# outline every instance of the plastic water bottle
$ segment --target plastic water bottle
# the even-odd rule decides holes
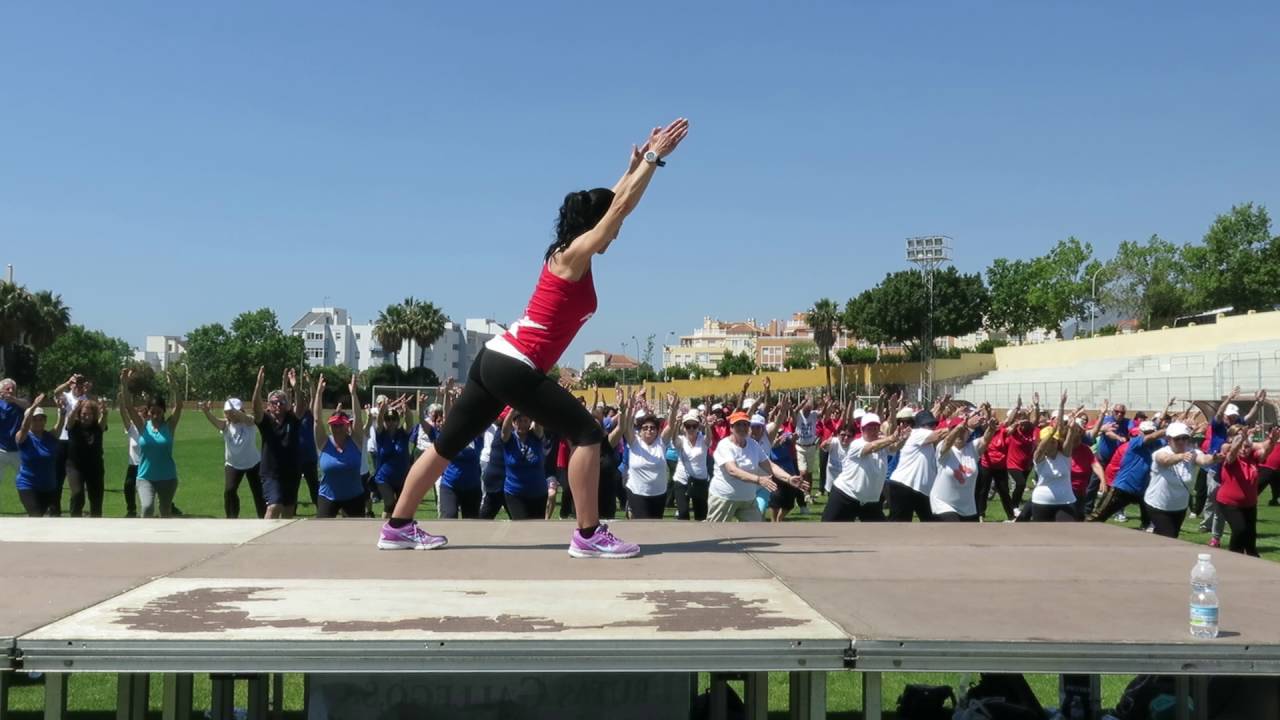
[[[1209,553],[1198,554],[1198,562],[1193,568],[1190,578],[1191,585],[1190,604],[1190,632],[1193,637],[1200,639],[1209,639],[1216,638],[1218,634],[1219,612],[1219,601],[1217,593],[1218,578]]]

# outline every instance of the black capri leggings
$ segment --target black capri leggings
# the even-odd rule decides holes
[[[1153,534],[1176,539],[1179,535],[1181,526],[1186,518],[1187,512],[1186,508],[1177,511],[1163,510],[1148,506],[1147,513],[1154,528]]]
[[[1031,522],[1076,522],[1081,521],[1077,504],[1063,504],[1045,505],[1030,503]]]
[[[18,490],[19,499],[29,517],[43,517],[52,513],[56,506],[59,495],[56,490],[47,491],[29,490]],[[1233,542],[1235,536],[1233,532]]]
[[[102,517],[105,479],[105,469],[100,460],[98,462],[82,468],[73,462],[68,462],[66,469],[67,483],[71,490],[69,513],[72,517],[82,517],[87,495],[90,517]]]
[[[577,446],[599,445],[604,439],[603,430],[586,407],[564,388],[546,375],[513,358],[482,348],[472,363],[463,392],[448,415],[434,446],[440,455],[451,460],[468,444],[484,431],[505,406],[509,405],[534,420],[547,429]],[[540,501],[544,510],[546,500],[544,496]]]
[[[709,490],[709,479],[703,479],[689,478],[687,484],[672,482],[676,495],[676,520],[686,520],[693,519],[700,522],[706,520]]]
[[[1011,500],[1011,507],[1016,508],[1022,506],[1024,494],[1027,486],[1027,475],[1028,471],[1016,469],[1007,469],[1008,478],[1013,480],[1014,485]]]
[[[1238,507],[1219,503],[1218,510],[1230,527],[1231,536],[1229,546],[1231,552],[1243,553],[1255,557],[1259,556],[1257,548],[1257,507]]]
[[[316,504],[316,517],[330,519],[338,517],[339,513],[348,518],[361,518],[365,517],[366,497],[363,493],[354,497],[344,500],[331,500],[318,496]]]
[[[541,520],[545,519],[547,500],[546,496],[521,496],[509,494],[505,494],[505,505],[509,516],[512,521],[529,520]]]
[[[266,505],[260,473],[260,463],[248,469],[238,469],[228,465],[224,465],[224,513],[227,518],[238,518],[241,510],[241,505],[238,493],[239,487],[243,479],[247,478],[256,513],[259,519],[265,517]]]
[[[443,519],[479,519],[482,496],[482,489],[478,487],[471,489],[454,489],[442,483],[439,488],[439,516]]]
[[[642,496],[627,489],[627,506],[631,519],[639,520],[644,519],[662,519],[664,515],[666,502],[666,494],[654,496]]]

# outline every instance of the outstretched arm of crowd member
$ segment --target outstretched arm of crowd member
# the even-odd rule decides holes
[[[999,426],[995,419],[992,408],[988,405],[984,403],[984,415],[985,425],[983,434],[980,445],[981,449],[988,447],[996,432]]]
[[[1255,453],[1255,457],[1260,458],[1267,458],[1277,443],[1280,443],[1280,426],[1272,428],[1264,437],[1263,441],[1254,445]]]
[[[1255,402],[1243,419],[1244,424],[1252,424],[1254,419],[1258,415],[1260,408],[1266,403],[1266,389],[1261,389],[1255,395]]]
[[[313,440],[318,452],[323,452],[327,442],[327,433],[325,427],[326,423],[322,421],[321,411],[322,399],[327,383],[325,378],[322,374],[318,380],[312,399],[311,410],[313,417]]]
[[[809,482],[805,481],[803,477],[799,475],[792,475],[788,473],[768,460],[761,462],[761,469],[765,470],[776,480],[801,490],[803,492],[808,492],[811,486]]]
[[[595,255],[606,250],[618,233],[623,222],[639,203],[658,166],[643,160],[644,151],[651,150],[664,157],[674,151],[687,134],[689,122],[681,117],[665,128],[654,128],[643,148],[633,147],[628,163],[628,171],[617,184],[613,200],[603,218],[591,229],[572,241],[567,249],[552,259],[553,263],[558,258],[577,278],[585,273]]]
[[[1010,428],[1015,424],[1018,414],[1022,409],[1022,397],[1019,395],[1014,406],[1008,410],[1004,423],[1003,422],[1005,428]]]
[[[126,369],[121,372],[121,390],[120,399],[122,416],[127,425],[132,425],[140,433],[146,428],[146,421],[132,404],[132,394],[128,389],[133,377],[132,370]]]
[[[1041,411],[1039,399],[1039,392],[1033,393],[1032,406],[1032,424],[1038,427],[1041,419]]]
[[[182,416],[185,399],[181,392],[180,386],[171,374],[166,374],[167,383],[169,388],[169,394],[173,401],[173,409],[167,421],[171,430],[175,431]]]
[[[29,434],[36,408],[40,407],[46,397],[43,393],[36,396],[24,412],[21,425],[14,436],[14,440],[18,445],[22,445],[25,441]]]
[[[262,392],[265,375],[265,367],[260,367],[258,371],[252,397],[252,411],[255,424],[261,423],[265,414],[263,402]]]
[[[109,410],[105,397],[100,397],[98,402],[97,415],[96,421],[100,429],[104,432],[108,429],[108,422]]]
[[[65,381],[46,393],[42,393],[47,397],[57,399],[73,385],[80,376],[78,373],[74,373]]]
[[[1220,423],[1225,423],[1225,414],[1227,407],[1231,404],[1238,398],[1240,391],[1240,386],[1235,386],[1229,394],[1224,399],[1220,404],[1215,414],[1214,419]]]
[[[734,409],[743,409],[745,405],[745,400],[748,393],[751,382],[749,378],[743,382],[742,390],[737,399]]]
[[[368,425],[365,417],[362,417],[363,409],[359,396],[357,375],[353,373],[348,388],[350,393],[352,406],[352,434],[358,446],[362,451],[366,442]],[[319,418],[315,421],[319,424]]]
[[[51,430],[53,435],[60,435],[71,413],[70,404],[64,399],[58,398],[55,403],[57,412],[56,422]]]
[[[668,415],[666,424],[661,433],[661,437],[664,444],[671,442],[673,436],[679,419],[679,409],[678,396],[673,392],[667,394],[666,398],[668,405]]]
[[[1171,397],[1157,420],[1161,424],[1168,424],[1172,419],[1171,410],[1177,401],[1177,397]]]
[[[1223,462],[1230,463],[1237,461],[1240,457],[1244,445],[1245,433],[1237,433],[1227,444],[1224,448],[1224,455]]]
[[[767,375],[762,379],[763,397],[762,403],[763,402],[766,408],[772,407],[771,378]]]
[[[1084,418],[1087,424],[1087,413],[1082,404],[1073,415],[1068,424],[1065,441],[1062,449],[1064,453],[1070,456],[1074,451],[1077,445],[1082,442],[1084,435],[1084,425],[1077,421],[1081,418]]]
[[[209,423],[217,430],[221,432],[226,428],[227,420],[215,417],[212,413],[210,405],[207,401],[200,401],[197,406]]]
[[[509,441],[514,429],[514,419],[517,412],[513,409],[509,410],[504,418],[500,431],[500,436],[503,443]]]
[[[957,447],[963,443],[962,436],[967,436],[969,431],[966,423],[962,423],[948,430],[943,438],[938,445],[938,453],[941,454],[948,452],[952,447]]]

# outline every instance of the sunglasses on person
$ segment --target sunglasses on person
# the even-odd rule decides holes
[[[648,423],[647,424],[641,425],[640,428],[641,431],[652,431],[656,432],[658,430],[658,426],[656,424]]]
[[[695,422],[684,423],[684,429],[690,430],[699,428],[699,424]]]

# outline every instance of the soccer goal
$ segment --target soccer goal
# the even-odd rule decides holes
[[[377,398],[385,395],[389,402],[393,402],[403,394],[409,397],[409,408],[416,411],[414,400],[420,391],[424,396],[424,407],[433,403],[443,403],[442,398],[443,388],[439,386],[393,385],[373,385],[372,390],[372,397],[366,401],[373,407],[377,406]]]

